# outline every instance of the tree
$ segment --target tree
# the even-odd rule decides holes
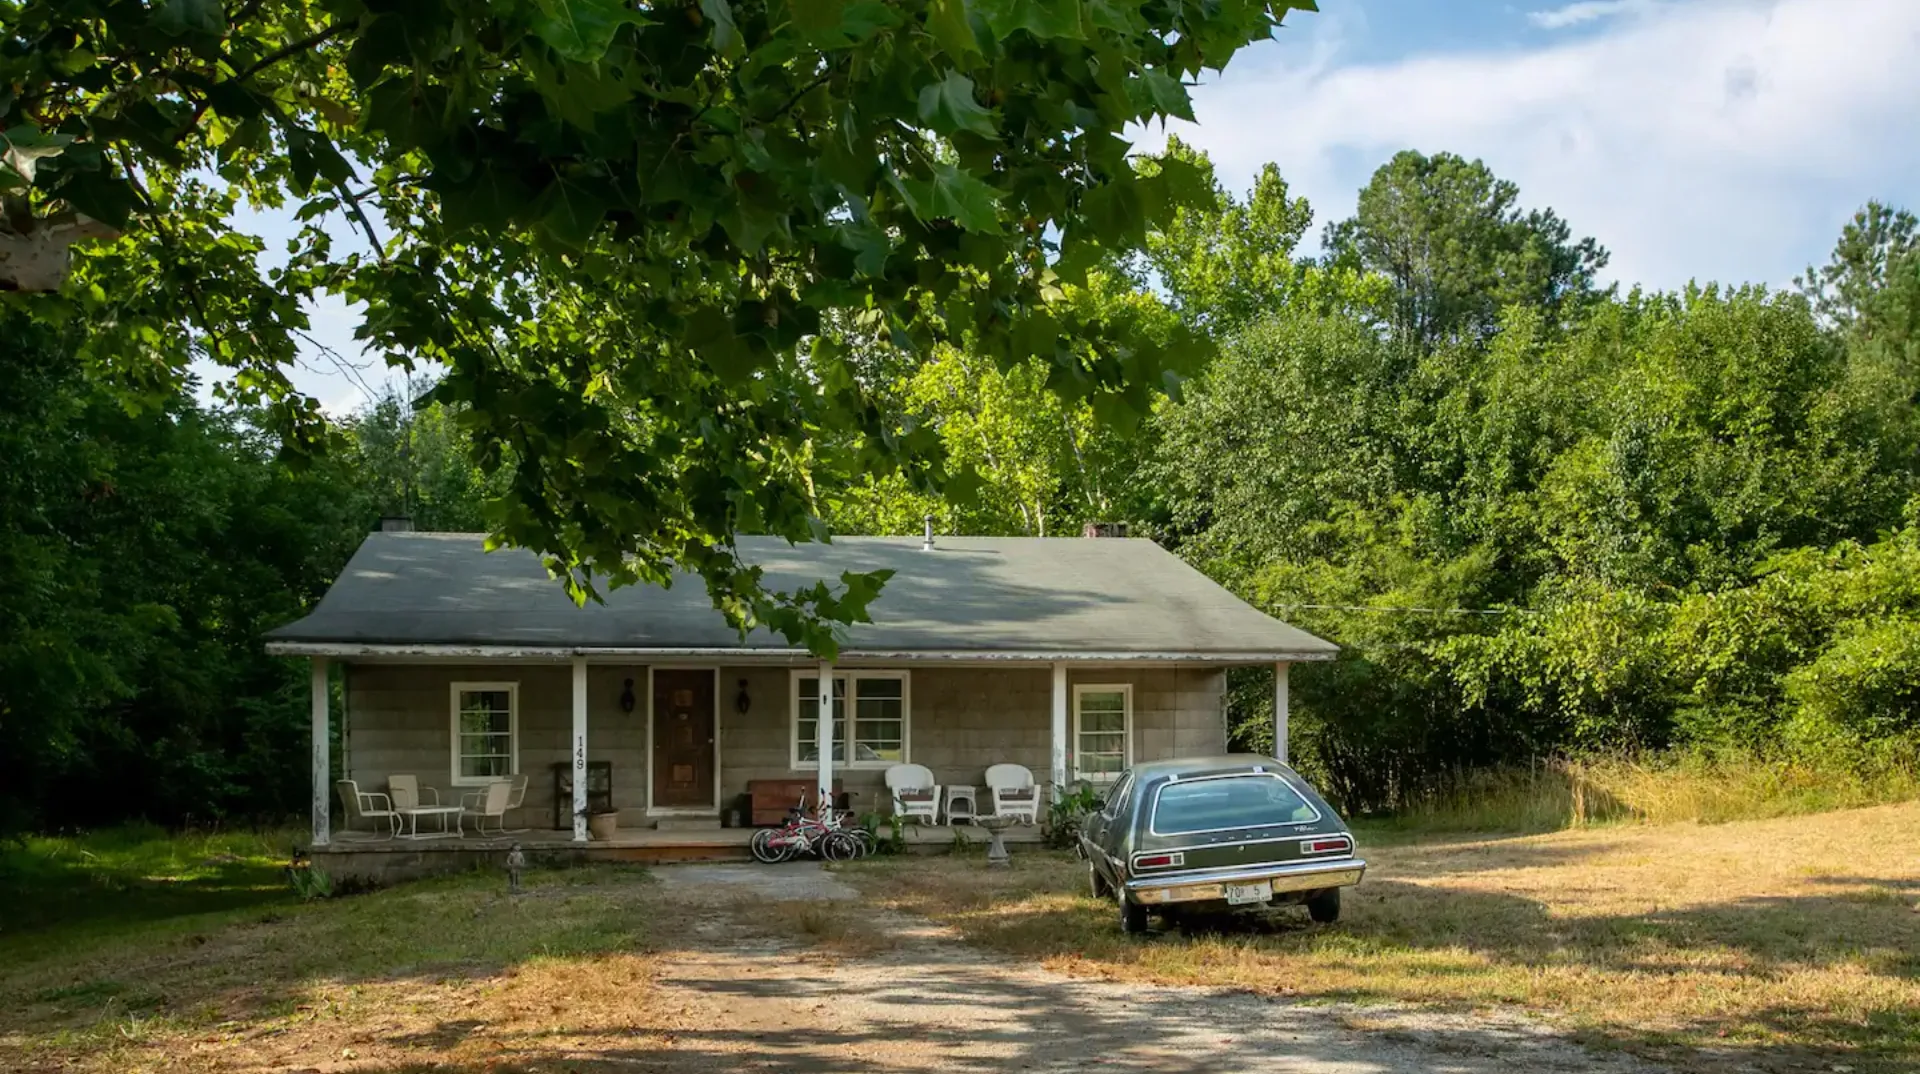
[[[923,519],[931,515],[942,531],[978,535],[1065,535],[1087,521],[1141,521],[1150,512],[1154,494],[1134,479],[1153,442],[1153,431],[1116,414],[1102,421],[1087,400],[1065,401],[1047,385],[1058,369],[1036,361],[1002,371],[984,357],[960,348],[943,348],[927,363],[906,370],[881,394],[900,409],[902,424],[938,435],[947,463],[968,477],[964,495],[940,497],[917,492],[896,475],[872,478],[836,497],[830,517],[838,531],[873,534],[920,533]],[[1135,317],[1147,333],[1165,336],[1176,331],[1177,316],[1125,273],[1111,268],[1089,274],[1088,286],[1066,289],[1067,302],[1102,309],[1101,317]],[[877,359],[870,367],[884,371],[890,364]]]
[[[1889,299],[1915,289],[1920,272],[1920,222],[1910,211],[1894,209],[1879,202],[1869,202],[1844,228],[1826,266],[1810,267],[1794,283],[1813,302],[1816,312],[1843,330],[1889,327],[1877,323],[1885,319]],[[1911,307],[1913,303],[1909,295],[1901,305]]]
[[[84,825],[141,817],[160,822],[284,816],[306,800],[304,672],[260,649],[260,633],[301,613],[329,583],[365,530],[355,508],[361,497],[336,459],[297,470],[276,462],[265,438],[237,414],[208,412],[182,392],[159,408],[132,413],[86,377],[72,357],[81,331],[54,332],[14,311],[0,311],[0,456],[8,461],[0,470],[0,747],[13,775],[0,790],[0,833],[37,823]]]
[[[345,458],[368,497],[370,511],[384,515],[405,515],[424,530],[478,532],[488,529],[488,510],[503,493],[503,471],[485,472],[473,462],[471,438],[461,423],[462,408],[433,402],[416,407],[411,399],[390,391],[344,422],[350,449]]]
[[[1378,169],[1360,194],[1354,217],[1329,225],[1324,238],[1330,263],[1382,273],[1392,280],[1395,294],[1383,314],[1397,340],[1427,353],[1450,341],[1484,342],[1496,331],[1502,310],[1517,304],[1539,310],[1555,325],[1570,324],[1599,293],[1595,275],[1606,265],[1609,254],[1590,237],[1573,243],[1569,226],[1550,209],[1524,212],[1517,207],[1518,186],[1496,177],[1484,164],[1443,152],[1430,157],[1407,149]]]
[[[1243,204],[1218,183],[1209,157],[1171,136],[1164,154],[1147,160],[1147,169],[1157,168],[1163,160],[1189,163],[1204,175],[1212,196],[1198,204],[1178,208],[1167,223],[1147,235],[1145,262],[1167,292],[1173,307],[1190,321],[1229,332],[1275,310],[1295,285],[1304,268],[1295,262],[1294,251],[1312,219],[1312,211],[1304,197],[1290,197],[1290,191],[1276,164],[1265,164]]]
[[[1025,0],[693,0],[648,4],[590,0],[514,5],[438,0],[396,6],[347,0],[322,9],[281,0],[227,7],[208,1],[29,0],[6,7],[0,63],[0,186],[13,234],[46,234],[67,211],[125,230],[124,238],[84,252],[64,293],[30,304],[44,318],[84,316],[100,327],[87,356],[154,393],[200,354],[234,370],[237,395],[260,400],[293,450],[321,443],[318,408],[292,393],[283,374],[305,323],[299,299],[329,290],[364,306],[360,338],[398,365],[426,359],[446,368],[434,399],[466,407],[482,466],[509,471],[498,536],[537,551],[583,600],[599,583],[666,582],[680,567],[698,572],[725,613],[830,651],[832,623],[858,619],[881,579],[864,576],[791,594],[768,593],[730,544],[740,530],[804,539],[826,536],[814,490],[891,472],[930,492],[945,483],[937,438],[889,426],[846,362],[850,341],[825,330],[848,322],[920,356],[962,342],[1004,369],[1040,360],[1054,389],[1144,413],[1163,376],[1205,356],[1197,336],[1155,340],[1127,321],[1090,319],[1059,296],[1203,190],[1186,166],[1136,174],[1123,132],[1158,117],[1192,118],[1185,82],[1268,35],[1297,0],[1081,5]],[[262,274],[258,246],[231,224],[240,197],[272,207],[292,202],[307,227],[286,267]],[[354,228],[365,249],[336,251],[327,221]]]

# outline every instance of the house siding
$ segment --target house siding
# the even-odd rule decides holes
[[[348,674],[346,714],[352,775],[364,789],[382,789],[391,774],[414,773],[446,798],[459,792],[451,786],[451,687],[454,682],[518,682],[518,769],[529,776],[528,794],[515,824],[543,830],[553,824],[553,765],[568,761],[571,732],[571,671],[567,665],[510,664],[466,665],[359,664]],[[1046,782],[1051,762],[1051,671],[1043,667],[922,666],[910,668],[909,760],[929,767],[942,784],[982,783],[986,766],[1003,762],[1021,763]],[[1133,698],[1132,745],[1134,762],[1222,753],[1226,747],[1223,669],[1187,666],[1160,668],[1074,668],[1068,684],[1131,684]],[[751,780],[804,778],[810,771],[791,767],[791,672],[788,667],[721,667],[717,684],[719,779],[722,808],[730,807]],[[588,758],[612,762],[614,803],[625,826],[648,823],[648,679],[646,666],[595,665],[588,668]],[[842,768],[836,776],[859,810],[886,810],[882,770]],[[618,705],[624,680],[631,678],[636,704],[630,715]],[[738,711],[743,683],[748,710]]]

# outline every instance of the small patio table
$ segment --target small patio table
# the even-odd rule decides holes
[[[464,832],[454,826],[462,812],[461,805],[445,806],[423,806],[395,811],[405,820],[406,831],[399,834],[398,838],[415,840],[463,836]],[[418,823],[421,816],[438,816],[441,820],[441,831],[418,832]]]
[[[943,786],[944,801],[942,811],[949,826],[962,818],[970,822],[975,820],[977,813],[976,787],[956,784]]]

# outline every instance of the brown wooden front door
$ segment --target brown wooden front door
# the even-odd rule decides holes
[[[653,775],[652,806],[662,808],[714,808],[716,744],[715,746],[714,673],[708,670],[662,670],[653,672]]]

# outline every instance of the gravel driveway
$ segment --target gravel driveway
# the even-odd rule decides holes
[[[781,901],[857,899],[856,892],[815,865],[777,867],[714,865],[663,868],[655,872],[669,901],[734,909],[732,913],[695,916],[692,936],[659,967],[661,994],[679,1027],[645,1065],[655,1070],[754,1070],[864,1072],[1062,1071],[1075,1070],[1183,1072],[1282,1071],[1310,1074],[1537,1072],[1640,1074],[1663,1069],[1623,1055],[1591,1053],[1530,1021],[1514,1015],[1437,1014],[1393,1007],[1288,1003],[1224,990],[1138,986],[1083,979],[998,961],[926,921],[886,916],[878,921],[883,941],[872,953],[824,954],[820,949],[743,936],[730,922],[744,900],[772,915]]]

